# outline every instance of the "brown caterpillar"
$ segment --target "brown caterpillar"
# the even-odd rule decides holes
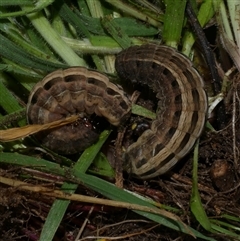
[[[169,47],[151,44],[140,46],[133,46],[123,51],[117,56],[115,66],[120,78],[136,83],[147,86],[152,89],[158,99],[157,118],[152,122],[151,127],[142,134],[135,143],[131,144],[126,151],[125,156],[125,160],[128,166],[128,171],[143,179],[151,178],[165,173],[170,169],[191,150],[202,131],[205,123],[207,108],[208,107],[207,96],[203,86],[203,80],[188,58]]]
[[[119,125],[130,111],[130,102],[120,87],[110,82],[108,77],[96,71],[92,71],[82,67],[74,67],[63,70],[57,70],[47,75],[43,80],[36,84],[30,94],[27,106],[27,115],[29,124],[40,124],[47,123],[64,118],[76,114],[80,114],[80,121],[71,125],[63,126],[50,131],[40,132],[36,137],[41,140],[43,145],[56,152],[64,154],[73,154],[82,151],[98,140],[98,135],[93,129],[90,122],[85,121],[85,117],[91,116],[93,114],[106,118],[108,122],[115,126]]]

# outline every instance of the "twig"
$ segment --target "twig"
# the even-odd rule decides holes
[[[214,86],[214,91],[217,92],[213,94],[215,94],[219,93],[221,90],[221,83],[219,75],[217,71],[217,67],[215,61],[214,56],[209,43],[207,40],[205,35],[194,11],[189,1],[188,0],[186,7],[186,12],[188,16],[191,26],[192,26],[195,33],[198,38],[203,50],[203,53],[205,57],[211,73]]]
[[[214,57],[214,56],[209,43],[207,40],[205,35],[193,9],[190,3],[190,1],[188,1],[186,5],[186,12],[188,16],[190,23],[192,26],[196,35],[197,36],[202,47],[205,58],[210,70],[212,76],[212,80],[214,87],[214,94],[217,94],[221,92],[221,83]],[[221,102],[218,107],[217,111],[218,121],[218,125],[221,130],[225,125],[226,123],[225,108],[223,102]]]

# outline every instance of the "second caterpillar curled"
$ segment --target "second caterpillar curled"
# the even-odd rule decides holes
[[[207,108],[207,96],[204,87],[202,78],[187,57],[179,53],[170,47],[152,44],[138,46],[133,46],[119,53],[116,59],[115,67],[120,78],[142,85],[148,86],[156,95],[158,102],[157,113],[157,118],[151,123],[151,128],[143,132],[136,142],[132,144],[128,147],[124,156],[125,161],[128,167],[128,171],[134,174],[141,179],[149,179],[165,173],[190,151],[202,132],[205,123]]]

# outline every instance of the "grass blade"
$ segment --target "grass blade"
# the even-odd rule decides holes
[[[166,11],[164,17],[163,39],[166,44],[166,45],[171,46],[176,48],[177,47],[181,37],[182,29],[184,21],[185,12],[186,0],[177,1],[173,0],[167,0],[166,2],[165,0]]]
[[[211,229],[211,224],[202,205],[200,195],[198,189],[198,179],[197,175],[198,171],[198,146],[199,142],[197,142],[195,146],[194,152],[193,175],[193,179],[192,177],[193,182],[192,186],[191,205],[191,210],[195,217],[198,221],[206,230],[210,231]]]
[[[70,202],[70,200],[55,200],[51,208],[47,218],[44,224],[39,241],[52,240],[54,236],[56,231],[60,224],[65,213]],[[85,150],[79,159],[74,166],[73,165],[72,171],[78,170],[78,172],[83,173],[85,173],[93,161],[96,156],[99,152],[102,146],[108,137],[110,133],[109,131],[104,131],[101,135],[98,142],[94,145]],[[68,193],[74,193],[78,186],[77,184],[74,184],[66,182],[62,185],[61,189]]]
[[[32,24],[45,40],[66,63],[71,66],[86,66],[86,65],[85,61],[76,54],[61,38],[58,34],[51,26],[47,19],[45,18],[41,12],[36,12],[38,13],[33,13],[27,15]]]

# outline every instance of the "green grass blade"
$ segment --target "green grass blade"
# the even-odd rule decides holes
[[[31,6],[28,5],[30,5],[29,2],[26,2],[26,5],[21,4],[21,3],[19,4],[19,1],[15,1],[15,4],[12,5],[19,5],[19,6],[23,5],[22,7],[26,7],[27,8],[23,9],[20,11],[8,13],[1,13],[0,16],[0,20],[1,18],[5,18],[21,16],[35,12],[39,11],[45,8],[49,5],[53,3],[55,1],[53,0],[40,0],[36,1],[36,2],[34,6],[32,1]],[[10,3],[13,3],[13,0],[11,0]],[[6,0],[4,0],[4,5]],[[2,3],[2,0],[1,1]],[[25,3],[25,0],[24,1]]]
[[[96,157],[93,162],[89,169],[88,170],[89,173],[95,175],[102,176],[114,179],[115,175],[115,172],[113,168],[110,164],[107,158],[104,154],[100,152]]]
[[[20,121],[26,118],[25,115],[26,117],[26,110],[27,109],[23,108],[21,109],[20,109],[16,111],[10,113],[10,114],[2,116],[0,116],[0,127],[7,125],[8,125],[12,122]],[[25,124],[25,120],[24,123],[22,124]]]
[[[17,111],[22,108],[19,104],[17,100],[14,98],[12,94],[3,83],[3,79],[7,76],[4,75],[6,74],[0,73],[0,91],[1,95],[0,100],[0,105],[7,113],[11,113]]]
[[[74,27],[79,35],[82,36],[89,38],[91,36],[88,30],[88,29],[82,20],[74,13],[73,12],[67,5],[67,4],[64,3],[61,7],[59,13],[62,18],[67,22],[71,23]]]
[[[29,14],[27,15],[32,24],[41,35],[46,41],[54,50],[68,65],[73,66],[87,66],[85,61],[76,54],[61,38],[57,32],[53,29],[48,21],[43,15],[40,11],[37,13]]]
[[[131,37],[136,36],[142,37],[145,36],[154,36],[159,33],[159,30],[157,28],[150,26],[146,26],[146,24],[143,24],[139,22],[132,18],[124,17],[119,17],[121,18],[116,18],[112,20],[112,21],[116,23],[116,26],[121,26],[121,28],[127,35]]]
[[[235,226],[234,224],[225,222],[220,220],[215,219],[214,221],[214,219],[210,219],[211,223],[212,226],[215,226],[213,225],[212,224],[215,223],[213,224],[217,225],[221,227],[225,227],[228,228],[228,229],[229,233],[232,233],[233,236],[234,233],[230,231],[229,230],[234,230],[239,232],[240,231],[240,227]],[[235,219],[236,221],[236,216]],[[238,221],[239,223],[239,220]]]
[[[132,42],[131,40],[125,32],[121,27],[120,24],[119,26],[115,20],[114,22],[112,17],[108,15],[109,16],[104,17],[101,22],[105,29],[118,43],[123,49],[130,47]]]
[[[166,11],[164,17],[164,18],[163,39],[166,44],[166,45],[171,46],[177,48],[178,44],[180,41],[184,20],[185,12],[186,0],[181,0],[177,1],[173,0],[167,0],[165,1]]]
[[[195,146],[194,152],[193,165],[193,175],[192,182],[193,182],[192,186],[192,190],[191,201],[190,200],[191,206],[191,210],[195,217],[198,221],[206,230],[211,231],[211,224],[202,205],[200,195],[198,189],[198,165],[198,146],[199,142],[197,142]]]
[[[70,204],[70,200],[55,200],[49,212],[45,222],[43,226],[42,231],[40,236],[39,241],[53,240],[55,234],[59,226],[66,211],[69,204]],[[78,186],[77,184],[65,183],[64,183],[61,188],[63,190],[67,193],[74,193]]]
[[[35,39],[37,39],[37,42],[29,41],[28,36],[29,38],[28,31],[25,32],[27,32],[26,35],[22,36],[15,28],[13,29],[11,24],[9,23],[0,24],[0,28],[2,32],[4,32],[8,39],[15,43],[17,46],[22,48],[29,54],[43,60],[47,60],[50,62],[56,63],[60,65],[58,66],[61,66],[61,64],[55,57],[49,49],[46,52],[42,51],[44,48],[41,40],[39,40],[39,36],[36,36]],[[27,38],[26,36],[27,34]]]
[[[94,159],[99,152],[102,146],[105,142],[109,136],[111,132],[106,130],[100,136],[98,142],[85,150],[82,154],[78,162],[74,165],[74,169],[72,170],[77,170],[80,172],[85,173],[88,169],[92,163]]]
[[[151,119],[156,119],[156,113],[154,113],[151,111],[139,105],[135,104],[133,104],[132,107],[131,113],[139,116],[145,117]]]
[[[0,64],[0,69],[3,68],[2,70],[3,72],[7,72],[13,74],[17,74],[15,75],[16,79],[20,79],[20,82],[29,90],[32,88],[34,83],[42,78],[44,76],[41,74],[36,72],[32,69],[26,67],[20,66],[20,65],[5,58],[2,58],[2,60],[7,64]],[[25,84],[24,85],[25,80],[28,80],[31,79],[31,83]],[[20,76],[19,78],[17,77],[16,76]]]
[[[51,208],[47,218],[44,224],[39,241],[41,241],[52,240],[54,236],[56,231],[60,224],[68,206],[70,202],[69,200],[55,200]],[[98,142],[87,149],[85,150],[79,159],[73,167],[72,170],[73,171],[75,170],[81,173],[85,173],[93,161],[96,156],[99,152],[102,146],[108,137],[110,133],[109,131],[104,131],[100,136]],[[65,182],[60,189],[68,193],[74,193],[78,186],[79,185]]]
[[[20,0],[22,1],[14,0],[1,0],[0,2],[0,6],[15,6],[13,5],[21,6],[28,5],[32,5],[33,1],[31,0]]]
[[[142,12],[139,8],[136,8],[129,4],[121,0],[104,0],[107,2],[126,14],[127,14],[143,21],[147,21],[151,25],[158,28],[161,27],[162,24],[158,21],[157,21],[151,17]]]
[[[227,235],[234,238],[234,240],[240,240],[240,234],[237,234],[232,232],[227,229],[223,228],[220,226],[215,224],[211,224],[213,230],[217,231],[218,233],[222,233],[223,235]],[[230,240],[229,238],[228,240]]]
[[[41,59],[28,53],[28,52],[19,46],[14,43],[10,40],[1,34],[0,35],[0,41],[4,48],[0,48],[0,54],[4,57],[16,63],[35,69],[40,69],[46,71],[52,71],[56,69],[57,68],[62,68],[67,66],[63,64],[53,63],[49,61]]]

